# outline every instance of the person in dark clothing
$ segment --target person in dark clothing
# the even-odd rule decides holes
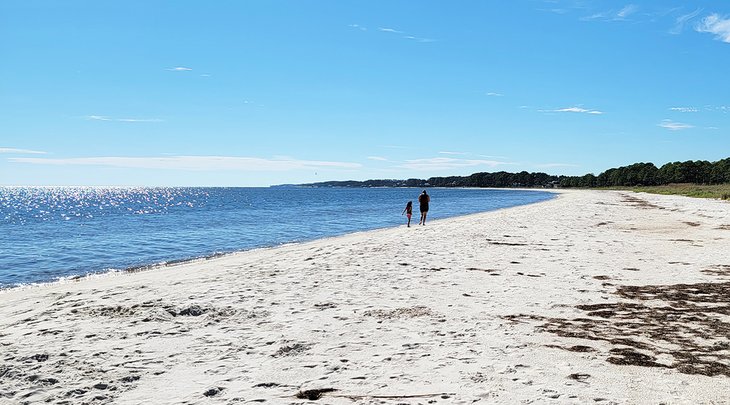
[[[407,226],[410,227],[411,218],[412,214],[412,201],[408,201],[406,206],[402,214],[406,214],[407,218]]]
[[[420,207],[421,217],[418,225],[425,225],[426,221],[427,214],[429,209],[430,196],[427,194],[426,190],[422,190],[424,191],[419,195],[418,199]]]

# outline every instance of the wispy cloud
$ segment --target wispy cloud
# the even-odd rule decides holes
[[[639,9],[639,7],[633,4],[629,4],[617,11],[612,10],[594,13],[590,15],[580,18],[580,20],[585,21],[593,21],[597,20],[604,21],[624,21],[628,19],[628,17],[636,13]]]
[[[413,35],[397,29],[388,27],[378,27],[377,31],[388,34],[400,35],[401,38],[416,42],[424,43],[435,42],[436,40],[429,38],[422,37]],[[350,24],[349,27],[363,31],[367,31],[367,28],[357,24]]]
[[[569,13],[570,11],[569,9],[559,8],[544,8],[542,9],[538,9],[538,11],[550,12],[555,14],[559,14],[561,15]]]
[[[696,31],[703,33],[711,33],[715,35],[715,39],[721,40],[726,43],[730,43],[730,18],[722,17],[718,14],[712,14],[702,19],[702,21],[695,27]]]
[[[388,161],[388,159],[383,157],[377,156],[368,156],[367,159],[377,161]]]
[[[10,162],[40,165],[73,166],[99,166],[142,169],[159,169],[200,171],[223,170],[258,171],[283,171],[320,168],[345,169],[356,169],[363,166],[357,163],[325,161],[301,160],[289,158],[280,158],[268,159],[252,157],[217,156],[174,156],[152,157],[129,157],[111,156],[102,157],[62,158],[58,159],[44,158],[9,158]]]
[[[685,113],[689,113],[698,112],[698,109],[693,107],[672,107],[668,110]]]
[[[596,115],[600,115],[604,112],[597,110],[585,109],[585,108],[574,106],[575,107],[570,107],[551,110],[537,110],[541,112],[554,113],[560,113],[564,112],[569,113],[582,113]]]
[[[153,119],[131,118],[115,118],[104,116],[94,115],[85,116],[87,120],[103,121],[122,122],[164,122],[160,119]]]
[[[47,152],[41,151],[32,150],[24,149],[12,148],[0,147],[0,154],[47,154]]]
[[[349,27],[360,30],[361,31],[367,31],[367,28],[362,26],[358,24],[349,24],[348,27]]]
[[[437,153],[447,155],[457,155],[461,156],[468,155],[468,153],[464,152],[460,152],[444,151],[440,151]]]
[[[492,159],[507,159],[509,158],[505,156],[491,155],[478,155],[476,156]]]
[[[434,170],[449,169],[480,166],[493,167],[503,165],[507,165],[511,163],[492,160],[460,159],[440,157],[431,158],[407,160],[399,167],[415,170]]]
[[[185,71],[190,71],[194,70],[192,68],[184,67],[172,67],[174,68],[169,68],[165,70],[172,71],[180,72]]]
[[[666,129],[674,131],[684,130],[687,129],[694,128],[694,126],[689,124],[678,122],[673,121],[669,119],[664,119],[661,123],[657,124],[659,126]]]
[[[435,42],[435,40],[434,39],[424,38],[413,36],[408,35],[403,37],[405,39],[412,40],[417,42],[426,43],[431,42]]]
[[[607,19],[610,15],[610,13],[606,12],[602,12],[600,13],[595,13],[588,16],[581,17],[580,20],[585,21],[602,20]]]
[[[617,17],[622,19],[627,17],[632,14],[634,14],[637,10],[638,12],[638,6],[632,4],[628,4],[630,5],[627,5],[623,8],[617,13]]]
[[[500,97],[504,96],[503,94],[495,92],[490,92],[486,93],[487,96],[496,97]]]
[[[392,33],[403,34],[404,32],[392,28],[380,27],[377,29],[382,32],[387,32]]]
[[[686,14],[681,15],[676,18],[674,27],[668,32],[676,35],[681,33],[684,29],[685,25],[693,19],[697,17],[703,10],[699,8],[696,10]]]

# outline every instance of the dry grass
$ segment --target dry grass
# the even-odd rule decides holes
[[[726,200],[730,200],[730,184],[714,185],[677,184],[671,184],[669,185],[646,187],[638,187],[632,188],[632,191],[659,194],[682,195],[691,197],[706,198],[713,198]]]

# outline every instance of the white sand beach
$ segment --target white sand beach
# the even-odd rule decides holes
[[[730,404],[730,203],[720,201],[609,191],[563,191],[549,202],[431,222],[426,227],[398,227],[255,251],[132,273],[121,273],[0,292],[0,403],[105,404],[233,404],[242,403],[299,404],[504,404],[527,403],[626,404]],[[313,399],[296,398],[301,392]]]

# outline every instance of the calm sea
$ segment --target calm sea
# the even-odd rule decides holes
[[[46,282],[74,276],[207,256],[223,253],[343,234],[355,231],[403,225],[405,220],[401,213],[408,200],[414,200],[414,220],[418,222],[418,189],[398,188],[366,189],[320,188],[140,188],[68,187],[0,187],[0,288],[31,283]],[[538,202],[553,198],[548,192],[474,189],[428,189],[432,199],[429,219],[443,218]]]

